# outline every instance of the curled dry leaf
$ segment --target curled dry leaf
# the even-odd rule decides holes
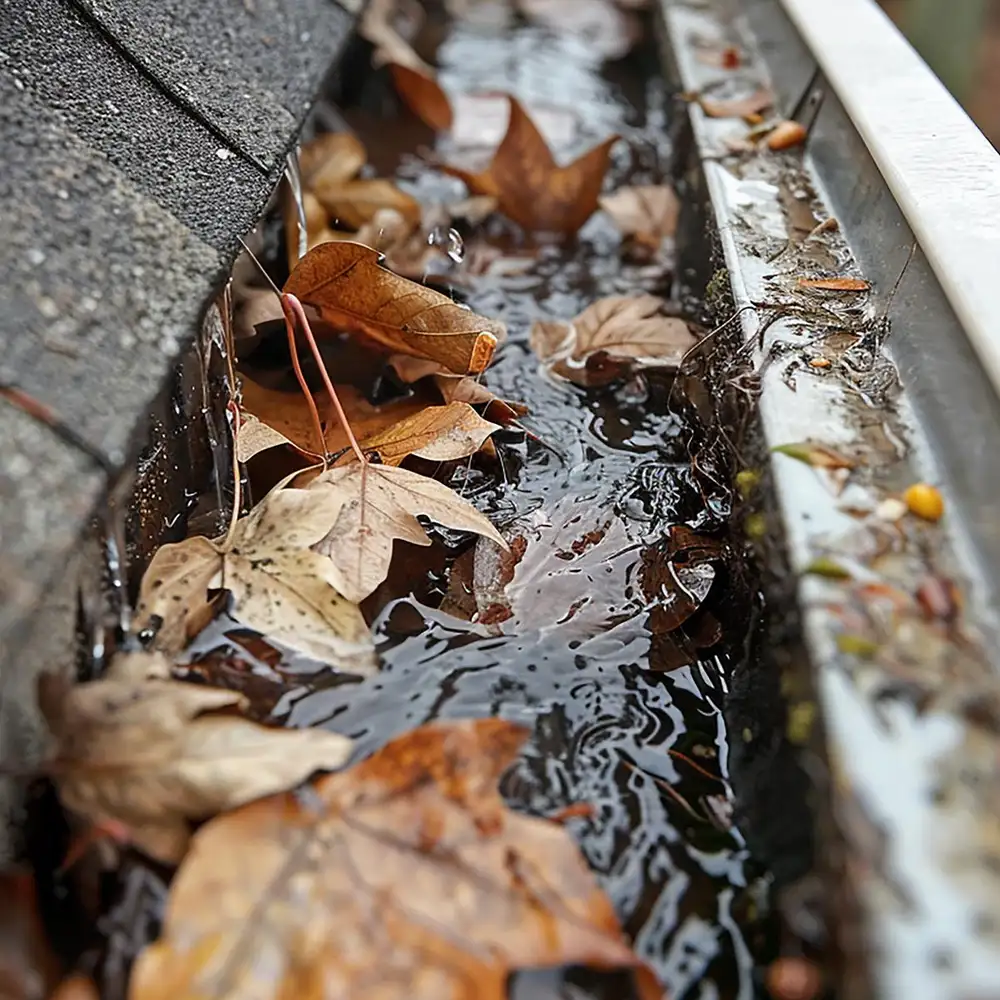
[[[426,547],[431,541],[418,520],[417,514],[452,529],[472,532],[491,538],[501,545],[506,544],[488,519],[456,493],[437,481],[399,467],[355,463],[344,467],[331,469],[314,479],[305,492],[324,496],[336,513],[327,522],[328,532],[313,545],[318,558],[327,557],[331,566],[325,576],[341,594],[359,602],[372,593],[387,576],[392,556],[392,541],[397,539]]]
[[[797,442],[774,447],[772,450],[818,468],[835,469],[852,469],[857,465],[856,461],[825,445],[811,442]]]
[[[567,832],[558,824],[509,812],[495,786],[515,757],[527,734],[523,728],[502,720],[429,724],[398,738],[352,769],[317,780],[310,801],[287,794],[260,801],[210,823],[199,832],[171,890],[162,938],[140,955],[133,974],[131,1000],[164,1000],[185,997],[269,1000],[294,996],[377,996],[381,1000],[503,1000],[513,970],[570,965],[633,971],[639,1000],[660,1000],[661,992],[652,973],[628,947],[613,910]]]
[[[606,384],[633,367],[655,367],[676,368],[688,350],[698,342],[684,319],[662,315],[661,310],[666,303],[655,295],[611,296],[593,303],[571,322],[536,322],[531,329],[531,345],[542,362],[557,374],[583,386]]]
[[[565,167],[558,166],[545,140],[528,114],[515,98],[509,96],[510,116],[507,132],[486,171],[474,173],[453,166],[443,166],[446,171],[462,179],[473,193],[497,198],[499,210],[527,230],[571,234],[576,232],[596,210],[603,180],[609,164],[610,150],[619,137],[613,136]]]
[[[724,100],[717,100],[706,97],[699,97],[699,104],[706,115],[717,118],[734,117],[744,118],[759,114],[771,106],[775,100],[769,88],[760,88],[753,93],[743,98]]]
[[[870,284],[863,279],[851,277],[836,277],[832,278],[799,278],[797,283],[800,287],[834,291],[862,292],[870,289]]]
[[[354,673],[367,673],[374,669],[371,635],[358,607],[344,598],[324,578],[328,563],[308,548],[324,536],[335,514],[321,494],[305,497],[301,491],[279,490],[268,495],[248,516],[240,520],[228,544],[197,536],[158,549],[141,581],[135,629],[153,631],[156,648],[168,651],[181,650],[191,634],[190,624],[207,602],[207,591],[222,589],[231,592],[231,613],[244,624],[318,660]]]
[[[506,334],[503,325],[470,312],[440,293],[381,268],[378,253],[357,243],[341,242],[320,245],[301,259],[283,288],[318,310],[322,318],[335,327],[361,333],[385,350],[438,361],[457,374],[479,373],[487,367],[497,344]]]
[[[655,247],[659,246],[664,239],[673,237],[676,231],[680,209],[680,202],[672,187],[667,185],[622,187],[610,195],[602,196],[599,200],[600,207],[609,215],[624,236],[634,236],[641,241]]]
[[[44,673],[39,680],[39,705],[54,738],[56,752],[49,765],[63,806],[93,823],[124,823],[134,844],[159,861],[176,864],[184,854],[190,834],[189,824],[299,784],[317,770],[333,770],[345,762],[351,750],[350,739],[324,730],[285,730],[265,727],[234,714],[218,714],[221,709],[237,709],[246,702],[239,693],[169,680],[102,680],[76,685],[60,677]]]
[[[454,117],[451,102],[434,75],[417,68],[393,62],[390,69],[396,90],[407,107],[422,121],[436,131],[447,131],[451,129]]]

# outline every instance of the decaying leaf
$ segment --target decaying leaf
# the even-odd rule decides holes
[[[608,167],[611,148],[619,137],[613,136],[565,167],[558,166],[545,140],[528,114],[515,98],[509,97],[510,117],[507,131],[487,170],[480,173],[474,173],[452,166],[442,168],[463,180],[473,193],[497,198],[499,210],[527,230],[571,234],[576,232],[596,210],[604,176]]]
[[[677,229],[677,220],[680,215],[681,204],[673,188],[666,184],[656,184],[647,186],[623,187],[611,194],[602,195],[599,200],[601,206],[624,236],[633,236],[640,241],[654,248],[659,247],[663,240],[672,238]]]
[[[395,274],[380,266],[378,253],[367,247],[351,242],[326,243],[309,252],[296,266],[283,290],[317,309],[325,321],[342,329],[359,332],[384,349],[438,361],[457,374],[479,373],[489,365],[498,342],[506,335],[502,324],[476,315],[440,293]]]
[[[311,190],[317,185],[335,187],[343,185],[353,179],[367,162],[367,152],[362,142],[353,133],[340,132],[321,134],[303,146],[299,154],[299,167],[303,185]]]
[[[327,212],[334,227],[356,230],[373,220],[381,210],[390,209],[400,214],[413,227],[420,222],[422,210],[420,204],[411,196],[402,192],[391,180],[376,178],[354,180],[338,186],[326,186],[314,185],[312,189],[316,198]]]
[[[481,417],[468,403],[456,401],[440,406],[426,406],[412,416],[396,423],[382,432],[359,442],[366,453],[375,452],[384,465],[398,465],[411,455],[431,461],[452,461],[474,454],[500,426]]]
[[[507,426],[528,412],[528,408],[522,404],[499,398],[480,382],[467,376],[455,376],[443,374],[435,374],[432,379],[446,402],[464,402],[474,406],[485,405],[484,417],[503,426]]]
[[[835,469],[853,469],[857,463],[852,459],[823,444],[808,442],[797,442],[774,447],[772,450],[818,468]]]
[[[844,291],[859,292],[869,290],[870,284],[863,279],[850,277],[836,277],[834,278],[799,278],[797,283],[801,287],[833,291]]]
[[[766,88],[761,88],[746,97],[728,100],[717,100],[706,97],[699,98],[700,106],[706,115],[717,118],[734,117],[745,118],[761,113],[773,104],[774,98],[770,90]]]
[[[55,741],[55,752],[49,766],[64,807],[94,823],[123,823],[129,830],[131,840],[150,856],[167,863],[176,863],[183,855],[190,834],[189,823],[297,785],[318,770],[331,770],[343,764],[350,752],[350,739],[319,729],[291,730],[264,727],[232,713],[218,714],[221,709],[238,709],[245,701],[239,693],[171,680],[102,680],[76,685],[57,675],[43,674],[39,680],[39,705]]]
[[[404,102],[418,118],[436,131],[447,131],[451,129],[453,121],[453,113],[451,103],[433,74],[411,66],[394,63],[390,68],[396,90]]]
[[[154,631],[156,648],[175,651],[185,644],[193,614],[206,603],[206,591],[227,590],[232,595],[231,613],[246,625],[314,658],[350,672],[367,673],[374,668],[371,635],[358,607],[340,595],[325,579],[326,561],[308,548],[324,536],[336,513],[321,494],[304,495],[302,491],[278,490],[268,495],[248,516],[239,521],[229,543],[197,536],[158,548],[141,582],[136,629]]]
[[[677,368],[686,353],[697,341],[686,320],[662,315],[663,299],[650,295],[606,297],[592,304],[571,322],[535,322],[531,331],[531,346],[539,357],[553,372],[578,384],[588,386],[604,384],[617,378],[630,368],[639,367]]]
[[[508,811],[496,789],[497,780],[515,758],[527,731],[507,721],[493,720],[428,724],[399,738],[348,771],[318,780],[309,801],[288,794],[261,800],[200,829],[171,890],[162,939],[141,953],[133,974],[132,1000],[165,1000],[183,996],[208,1000],[277,1000],[281,997],[377,997],[381,1000],[504,1000],[512,970],[572,965],[633,971],[640,1000],[658,1000],[662,995],[653,975],[626,944],[612,907],[562,826]]]
[[[337,512],[327,522],[329,531],[313,545],[318,558],[328,557],[330,567],[325,577],[341,593],[360,603],[386,578],[392,555],[392,540],[397,539],[419,545],[430,545],[430,539],[417,518],[418,514],[447,527],[479,534],[505,544],[491,523],[476,508],[439,482],[399,467],[354,464],[329,470],[312,481],[305,492],[323,495]]]

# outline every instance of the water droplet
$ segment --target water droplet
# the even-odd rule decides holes
[[[443,225],[432,228],[428,235],[427,240],[428,245],[440,249],[456,264],[461,263],[464,257],[465,251],[464,241],[458,231]]]

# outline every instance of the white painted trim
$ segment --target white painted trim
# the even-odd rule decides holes
[[[1000,155],[873,0],[779,0],[813,54],[868,149],[907,220],[992,382],[1000,391]]]

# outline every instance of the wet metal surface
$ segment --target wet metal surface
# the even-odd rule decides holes
[[[837,931],[855,977],[848,995],[864,995],[868,957],[876,996],[944,998],[988,995],[999,980],[1000,886],[996,874],[997,707],[1000,688],[990,652],[992,583],[981,576],[973,551],[992,568],[993,516],[980,501],[996,482],[996,464],[971,442],[992,426],[995,398],[976,404],[984,373],[976,371],[936,409],[927,403],[965,365],[960,328],[955,339],[920,243],[902,220],[888,187],[849,130],[852,124],[822,80],[812,82],[822,101],[804,164],[799,153],[731,155],[725,140],[747,130],[737,119],[711,120],[692,106],[691,117],[737,306],[750,305],[742,324],[761,378],[760,414],[768,446],[812,439],[835,448],[858,464],[844,482],[779,453],[770,461],[775,516],[786,539],[800,609],[831,752],[834,818],[847,847],[846,871],[863,904],[863,924],[840,920]],[[692,5],[664,2],[672,55],[685,88],[752,89],[767,79],[753,39],[726,3]],[[786,115],[808,92],[814,60],[773,2],[752,0],[753,22],[766,33],[766,53]],[[883,503],[908,484],[920,480],[940,485],[947,515],[941,527],[885,516]],[[856,248],[875,289],[871,297],[803,297],[797,275],[858,273],[847,243]],[[815,192],[832,192],[842,230],[806,240],[795,216],[821,222],[830,212]],[[738,72],[727,74],[697,58],[703,48],[734,44],[747,54]],[[837,580],[806,572],[817,556],[833,560],[846,572]],[[934,315],[936,347],[919,350],[924,324]],[[816,102],[798,107],[808,117]],[[925,156],[941,158],[937,144]]]

